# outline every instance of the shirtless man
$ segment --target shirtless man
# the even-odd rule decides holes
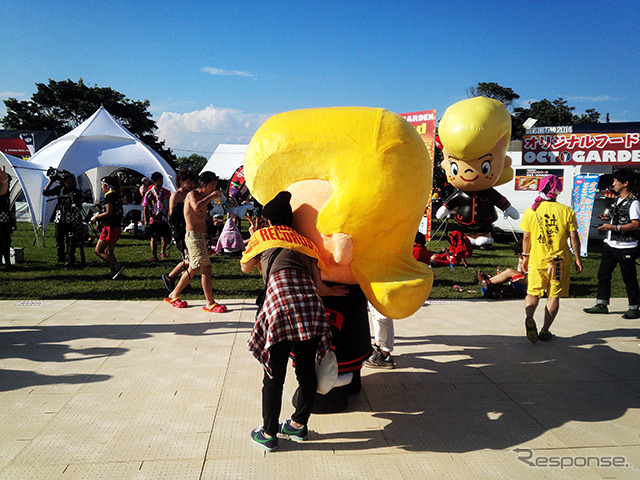
[[[169,203],[169,224],[173,227],[173,222],[181,217],[184,218],[184,204],[187,194],[194,189],[197,178],[195,174],[189,170],[183,169],[178,172],[176,178],[179,188],[171,195]],[[170,273],[163,274],[161,278],[168,292],[174,291],[176,279],[178,279],[187,267],[187,263],[183,260],[178,263]],[[174,241],[180,253],[184,256],[186,248],[184,244],[184,232],[180,234],[172,230]]]
[[[202,287],[208,304],[201,309],[208,312],[219,313],[227,312],[227,307],[216,302],[213,297],[211,276],[212,272],[211,263],[208,254],[208,249],[206,235],[206,223],[207,207],[211,200],[221,197],[221,192],[216,190],[218,177],[212,172],[202,172],[198,180],[198,187],[187,194],[184,203],[184,214],[186,226],[186,232],[185,241],[188,253],[189,267],[182,275],[179,282],[174,289],[164,301],[179,309],[187,306],[187,302],[180,299],[179,295],[189,282],[191,278],[201,270],[201,277]]]

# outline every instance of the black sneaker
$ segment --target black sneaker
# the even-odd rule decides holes
[[[554,336],[551,332],[541,332],[543,331],[539,332],[538,337],[540,341],[547,341],[551,340]]]
[[[266,437],[262,426],[253,430],[250,435],[253,442],[267,451],[271,452],[276,450],[278,445],[278,439],[275,435],[269,438]]]
[[[609,313],[607,305],[599,303],[598,303],[592,307],[586,308],[583,309],[584,312],[590,314],[607,314]]]
[[[526,335],[528,339],[531,343],[537,343],[539,336],[534,318],[532,317],[526,317],[525,323],[526,331]]]
[[[636,308],[629,308],[622,316],[622,318],[627,319],[636,319],[640,318],[640,309]]]
[[[118,278],[123,271],[125,267],[122,264],[118,263],[112,272],[111,279],[114,280]]]
[[[368,359],[363,362],[366,366],[371,368],[394,369],[395,367],[395,363],[391,355],[384,356],[381,351],[375,351]]]
[[[168,291],[170,293],[174,290],[175,286],[173,281],[169,276],[169,275],[165,273],[161,277],[165,287]]]
[[[299,429],[292,426],[291,423],[291,419],[287,419],[287,420],[279,425],[278,437],[288,439],[301,442],[307,440],[308,434],[308,430],[306,425]]]

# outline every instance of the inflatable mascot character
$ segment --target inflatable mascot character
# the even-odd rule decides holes
[[[337,107],[291,111],[276,115],[267,120],[254,135],[245,155],[244,174],[251,194],[264,205],[284,189],[291,193],[295,230],[314,242],[325,266],[322,275],[325,281],[350,285],[350,296],[322,298],[329,315],[340,373],[354,372],[358,379],[362,363],[370,353],[371,343],[367,311],[367,299],[385,316],[398,319],[411,315],[423,305],[432,287],[433,275],[428,266],[415,260],[412,254],[413,241],[427,202],[432,180],[431,163],[424,142],[414,128],[400,116],[383,109],[360,107]]]
[[[504,211],[505,217],[519,219],[519,213],[508,200],[492,187],[509,182],[513,177],[513,171],[511,167],[511,158],[506,155],[511,135],[511,116],[502,103],[496,100],[483,97],[474,97],[454,104],[447,109],[439,124],[439,137],[443,147],[443,156],[442,167],[445,171],[448,182],[458,190],[443,202],[443,206],[438,209],[436,216],[440,220],[455,210],[454,218],[464,234],[468,236],[473,245],[482,247],[493,244],[492,232],[494,223],[498,218],[495,209],[497,207]]]

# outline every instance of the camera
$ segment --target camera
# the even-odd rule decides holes
[[[65,177],[72,174],[71,173],[65,170],[61,169],[57,169],[53,167],[49,167],[47,171],[46,172],[46,176],[53,180],[56,180],[62,183]]]

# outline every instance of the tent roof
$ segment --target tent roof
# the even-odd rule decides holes
[[[8,173],[12,176],[11,201],[13,201],[19,192],[15,187],[15,179],[24,191],[33,225],[36,226],[36,215],[34,205],[32,199],[38,196],[42,191],[47,181],[44,173],[38,168],[34,169],[30,162],[0,152],[0,165],[4,165]],[[6,166],[11,166],[12,172]]]
[[[175,192],[175,172],[166,161],[122,126],[104,107],[100,107],[91,117],[68,133],[44,147],[33,155],[29,163],[35,168],[39,168],[45,185],[47,180],[44,174],[49,167],[66,170],[78,176],[90,170],[102,167],[120,167],[132,169],[148,177],[156,171],[163,173],[165,187]],[[41,226],[45,231],[56,202],[47,202],[42,195],[42,187],[38,196],[30,199],[35,209],[36,225]],[[95,179],[92,184],[94,191],[98,188]]]
[[[230,179],[237,168],[243,165],[244,161],[244,156],[249,145],[227,144],[220,144],[217,148],[201,171],[211,171],[217,174],[220,179]]]

